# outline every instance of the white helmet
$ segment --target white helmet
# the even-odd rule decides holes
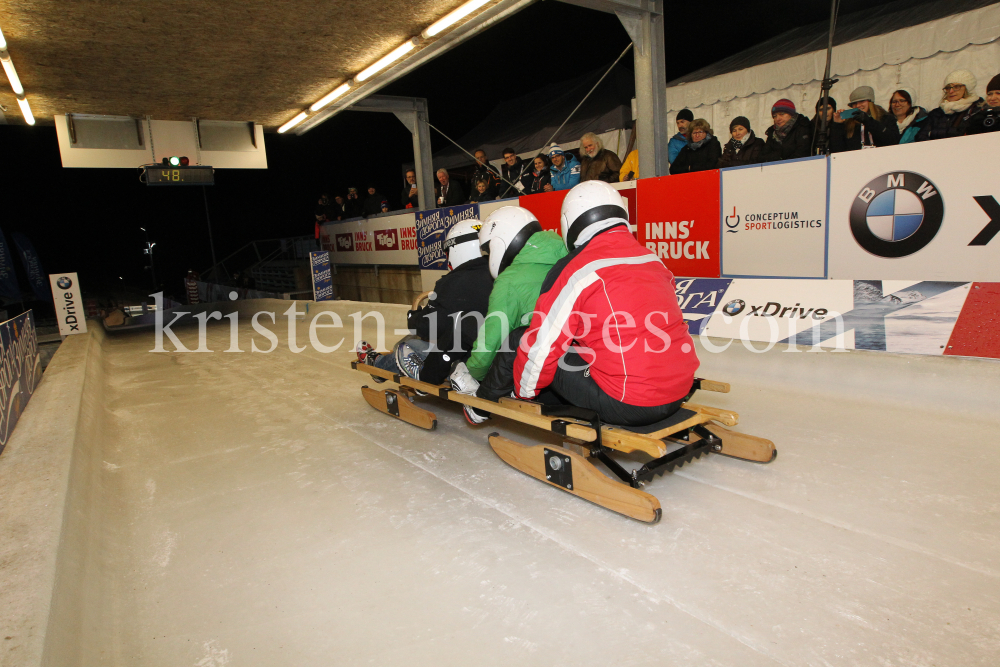
[[[479,231],[483,223],[477,219],[467,219],[455,223],[448,232],[443,243],[443,250],[447,258],[449,267],[452,271],[465,263],[482,256],[478,239]]]
[[[480,248],[489,255],[489,268],[494,279],[510,265],[532,235],[543,230],[536,217],[529,210],[516,206],[504,206],[495,211],[485,220],[479,233]]]
[[[567,247],[570,251],[590,240],[595,234],[618,224],[629,224],[627,200],[607,182],[596,180],[583,182],[575,186],[567,194],[561,207],[561,232]]]

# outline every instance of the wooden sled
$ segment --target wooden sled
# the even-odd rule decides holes
[[[379,390],[362,387],[366,402],[379,411],[425,429],[434,429],[437,422],[434,414],[413,404],[413,397],[419,392],[472,407],[558,434],[563,438],[563,444],[527,446],[491,432],[489,438],[490,445],[500,458],[518,470],[566,492],[640,521],[655,523],[662,517],[659,500],[639,488],[657,475],[668,472],[708,453],[717,453],[754,462],[769,463],[778,455],[771,440],[736,432],[725,427],[737,425],[739,417],[734,411],[685,402],[679,411],[666,420],[641,428],[601,424],[593,413],[570,407],[556,407],[510,398],[502,398],[497,402],[455,392],[448,385],[432,385],[357,362],[351,363],[353,369],[394,382],[400,387]],[[630,472],[608,455],[611,450],[626,453],[643,452],[653,460]],[[726,383],[696,378],[693,389],[727,393],[731,387]],[[589,460],[597,458],[614,476],[607,476]]]

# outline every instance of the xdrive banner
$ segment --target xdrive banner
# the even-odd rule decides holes
[[[831,157],[830,214],[830,277],[864,279],[874,278],[967,281],[1000,281],[1000,189],[995,163],[1000,146],[1000,134],[986,134],[837,154]]]
[[[430,269],[443,270],[447,269],[447,258],[442,247],[445,238],[452,225],[462,220],[478,218],[478,206],[474,204],[464,205],[418,212],[416,216],[416,222],[417,252],[420,268],[426,270]]]
[[[37,347],[37,338],[32,311],[29,311],[0,324],[0,354],[4,371],[0,376],[0,453],[6,445],[20,416],[41,379],[42,373],[40,360]]]
[[[87,329],[85,312],[83,307],[81,293],[76,273],[49,274],[50,283],[60,335],[66,335],[86,333]]]
[[[827,160],[823,155],[814,158],[722,170],[721,186],[722,240],[722,275],[729,277],[753,277],[822,278],[826,276]],[[877,151],[857,151],[865,154]]]

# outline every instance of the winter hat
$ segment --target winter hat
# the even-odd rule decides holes
[[[834,97],[827,95],[827,105],[836,110],[837,108],[837,103]],[[815,110],[818,112],[823,101],[822,96],[816,101]]]
[[[676,120],[680,120],[693,121],[694,119],[693,113],[688,109],[683,109],[676,115]]]
[[[916,104],[916,96],[913,90],[907,87],[900,87],[895,90],[892,94],[899,93],[903,93],[905,97],[908,97],[911,107],[915,107],[919,105]],[[890,104],[891,102],[891,95],[890,97]]]
[[[563,155],[565,152],[558,144],[554,143],[550,145],[548,151],[548,155],[550,158],[554,155]]]
[[[870,86],[859,86],[852,91],[849,99],[849,103],[854,103],[864,101],[868,101],[874,103],[874,89]]]
[[[1000,73],[991,79],[987,85],[986,90],[987,93],[991,91],[1000,90]]]
[[[966,96],[972,96],[977,84],[976,78],[969,70],[957,70],[949,74],[946,78],[943,85],[946,86],[949,84],[958,84],[966,86]]]
[[[748,132],[752,130],[748,118],[740,116],[733,119],[730,124],[730,131],[731,133],[735,126],[741,126],[745,128]]]
[[[783,98],[777,101],[773,106],[771,112],[772,117],[775,113],[783,112],[792,115],[796,115],[796,109],[794,104],[792,101]]]

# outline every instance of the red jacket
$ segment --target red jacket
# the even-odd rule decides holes
[[[598,234],[588,243],[556,264],[547,277],[535,307],[535,313],[518,350],[514,371],[516,393],[523,398],[532,398],[551,383],[561,357],[571,344],[590,365],[590,374],[606,394],[628,405],[649,407],[667,404],[683,398],[690,390],[699,361],[676,299],[674,277],[658,258],[637,242],[625,225]]]

